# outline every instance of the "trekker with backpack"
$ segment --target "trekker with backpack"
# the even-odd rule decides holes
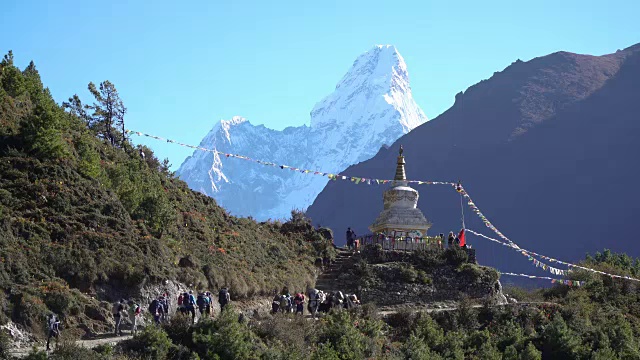
[[[195,311],[196,301],[193,295],[193,291],[189,291],[189,293],[183,293],[183,305],[185,309],[185,313],[191,313],[192,321],[192,323],[195,323],[195,315],[196,317]]]
[[[115,323],[114,334],[117,336],[122,336],[122,331],[120,328],[122,321],[123,316],[126,314],[125,309],[126,300],[122,299],[118,302],[114,303],[112,310],[112,315],[113,313]]]
[[[161,317],[162,322],[168,322],[169,318],[169,297],[168,293],[166,293],[162,295],[161,294],[160,301],[163,311],[162,312],[162,319]]]
[[[132,334],[136,334],[137,330],[138,319],[141,313],[141,309],[140,305],[136,303],[132,300],[131,299],[128,303],[129,307],[128,311],[129,313],[129,319],[132,325]]]
[[[211,292],[207,291],[206,293],[205,291],[205,299],[206,303],[205,308],[205,315],[210,318],[212,316],[213,308],[213,301]]]
[[[218,300],[220,305],[221,311],[221,313],[224,308],[230,301],[230,295],[229,291],[227,287],[223,287],[219,292],[219,298]]]
[[[304,294],[300,293],[297,293],[294,298],[294,302],[296,306],[296,316],[298,313],[303,314],[304,312],[304,302],[305,298]]]
[[[354,249],[354,244],[356,236],[355,232],[349,227],[346,233],[347,248],[350,250]]]
[[[164,309],[163,308],[161,303],[159,299],[153,299],[150,304],[148,309],[150,314],[153,316],[153,319],[156,324],[160,324],[160,320]]]
[[[309,298],[308,305],[308,310],[314,319],[315,318],[318,310],[319,304],[320,293],[317,289],[313,288],[308,290],[308,294]]]
[[[48,318],[47,320],[48,334],[46,346],[46,351],[50,351],[50,341],[52,337],[56,337],[56,345],[57,347],[60,331],[60,322],[56,315],[52,313],[51,313]]]
[[[184,293],[180,293],[178,297],[177,303],[178,305],[178,311],[182,314],[186,314],[187,310],[186,312],[185,300]]]
[[[200,312],[200,317],[202,317],[207,314],[207,309],[209,306],[208,302],[208,298],[205,293],[199,293],[196,300],[196,305],[198,306],[199,314]]]
[[[272,314],[274,314],[278,313],[280,306],[280,299],[281,295],[277,294],[277,291],[274,292],[276,292],[272,301]]]
[[[291,298],[289,294],[288,293],[280,296],[280,304],[279,308],[281,312],[286,313],[291,311]]]

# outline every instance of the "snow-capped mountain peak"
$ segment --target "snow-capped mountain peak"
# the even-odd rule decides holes
[[[407,69],[405,61],[394,46],[390,45],[376,45],[374,48],[361,55],[356,59],[351,68],[340,81],[336,86],[336,90],[347,88],[347,89],[352,90],[364,85],[370,85],[391,86],[391,80],[396,80],[408,82]]]
[[[242,117],[235,116],[230,120],[221,120],[203,139],[201,146],[216,149],[220,151],[245,155],[249,157],[311,170],[338,173],[349,166],[373,157],[382,146],[391,144],[400,137],[426,121],[426,117],[412,97],[407,68],[404,60],[393,45],[377,45],[357,58],[349,70],[338,83],[334,91],[319,102],[311,112],[310,126],[290,127],[279,132],[262,126],[255,126]],[[260,220],[271,218],[287,218],[293,208],[305,210],[325,186],[328,178],[262,166],[254,163],[225,158],[209,153],[196,152],[181,165],[177,173],[192,188],[214,197],[224,207],[236,215],[251,215]]]

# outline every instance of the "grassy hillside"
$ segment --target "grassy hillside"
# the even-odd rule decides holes
[[[22,71],[15,66],[10,52],[0,64],[0,288],[5,294],[0,301],[5,318],[36,329],[43,314],[49,309],[63,315],[79,316],[87,313],[85,300],[79,293],[95,293],[97,288],[106,287],[124,292],[132,291],[144,284],[174,279],[201,289],[214,290],[226,284],[235,298],[266,294],[285,285],[298,290],[313,282],[314,273],[313,262],[318,255],[328,251],[326,242],[301,215],[295,214],[288,223],[258,223],[252,220],[230,216],[210,198],[194,192],[169,172],[167,162],[161,163],[147,147],[135,147],[114,126],[110,127],[112,138],[106,137],[100,111],[82,105],[76,96],[68,111],[56,103],[43,85],[33,62]]]
[[[120,343],[116,348],[102,347],[94,351],[67,344],[53,353],[55,359],[63,360],[80,358],[100,360],[153,359],[340,359],[419,359],[530,360],[553,359],[608,360],[640,358],[640,313],[638,288],[634,283],[612,279],[595,274],[577,274],[578,278],[587,282],[585,287],[572,288],[561,285],[531,292],[522,291],[510,293],[521,301],[545,301],[545,303],[516,304],[498,307],[473,307],[464,300],[455,311],[431,312],[404,311],[381,318],[375,307],[369,304],[347,311],[334,312],[314,322],[289,314],[268,315],[241,321],[233,311],[224,311],[213,320],[204,320],[191,327],[189,318],[177,317],[163,327],[150,326],[131,340]],[[637,268],[626,255],[606,251],[584,261],[587,265],[605,271],[629,275],[637,273]],[[28,359],[43,359],[43,353],[34,354]]]

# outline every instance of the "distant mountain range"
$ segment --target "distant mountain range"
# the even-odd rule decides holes
[[[290,127],[280,131],[253,125],[243,117],[235,117],[231,120],[218,122],[201,142],[200,146],[271,162],[312,170],[337,173],[352,165],[373,157],[381,147],[388,146],[401,136],[428,120],[413,98],[405,62],[394,46],[379,45],[357,58],[351,68],[337,85],[335,91],[317,104],[311,112],[310,126]],[[306,210],[327,182],[328,178],[273,168],[235,159],[227,160],[211,153],[196,151],[178,168],[177,175],[193,189],[215,198],[219,204],[235,215],[248,216],[261,220],[289,217],[292,209]]]
[[[454,105],[440,116],[415,129],[369,160],[348,168],[343,175],[388,179],[393,177],[399,146],[403,144],[407,165],[407,175],[410,179],[456,181],[460,179],[484,214],[505,234],[525,248],[561,259],[580,260],[586,253],[607,248],[640,257],[636,225],[640,215],[640,191],[636,185],[640,170],[640,49],[639,44],[609,55],[593,56],[559,52],[524,62],[518,60],[502,71],[456,95]],[[340,235],[349,225],[363,234],[382,208],[382,186],[355,185],[344,181],[331,181],[306,212],[318,225],[329,226]],[[459,195],[448,186],[416,186],[420,193],[419,207],[433,223],[432,234],[460,229],[461,215]],[[523,271],[543,275],[542,270],[533,269],[523,257],[504,247],[470,236],[470,243],[478,249],[479,262],[506,271]],[[467,227],[495,237],[465,205]]]

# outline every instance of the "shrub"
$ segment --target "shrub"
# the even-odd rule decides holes
[[[163,329],[156,326],[146,326],[143,331],[139,333],[131,339],[121,342],[120,345],[125,353],[129,353],[133,355],[145,358],[160,359],[165,359],[173,346],[167,334]]]
[[[424,285],[429,285],[433,283],[433,281],[432,279],[425,271],[421,270],[417,270],[417,282]]]
[[[402,264],[399,268],[401,279],[403,281],[409,283],[415,283],[418,278],[418,273],[413,267],[413,266],[406,264]]]
[[[449,265],[456,267],[468,261],[468,256],[467,252],[463,249],[459,247],[455,247],[445,250],[445,257]]]
[[[468,263],[463,263],[457,270],[460,275],[470,282],[479,282],[482,278],[484,274],[483,270],[477,265]]]
[[[232,307],[228,307],[214,320],[207,320],[199,322],[193,329],[193,341],[196,352],[203,358],[238,359],[249,359],[258,357],[261,346],[260,339],[252,333],[244,322],[239,322],[237,314]]]
[[[388,257],[386,252],[385,252],[380,244],[376,244],[374,245],[366,245],[362,251],[361,250],[361,255],[363,259],[364,259],[369,263],[374,264],[379,263],[386,262]]]
[[[78,359],[95,360],[106,360],[107,357],[91,349],[86,348],[76,344],[73,342],[68,342],[64,341],[66,342],[61,342],[59,346],[54,350],[49,359],[58,360],[74,360]]]
[[[7,332],[3,330],[0,330],[0,358],[9,358],[9,351],[11,343],[11,339]]]
[[[192,322],[191,318],[187,316],[173,316],[168,323],[164,325],[164,329],[168,336],[174,344],[185,345],[183,346],[191,347],[193,346],[192,335],[193,331],[191,326]]]
[[[412,261],[417,268],[425,270],[430,271],[435,268],[441,267],[445,264],[445,260],[443,257],[443,252],[440,250],[419,250],[414,252],[413,251]]]

